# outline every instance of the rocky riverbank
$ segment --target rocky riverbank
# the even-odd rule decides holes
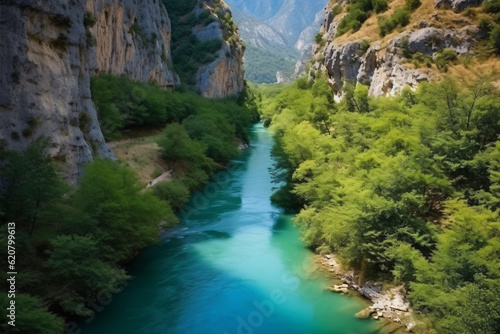
[[[343,283],[330,286],[327,289],[333,292],[345,294],[359,294],[371,301],[372,305],[359,312],[354,315],[358,318],[367,318],[372,317],[377,320],[381,320],[386,319],[391,321],[383,325],[382,332],[386,333],[409,332],[415,327],[416,323],[413,316],[413,311],[405,295],[406,293],[404,286],[398,286],[388,289],[383,287],[382,283],[371,281],[363,281],[359,273],[352,270],[345,270],[334,254],[328,254],[326,255],[317,255],[316,260],[318,267],[331,273],[337,281],[339,280]]]

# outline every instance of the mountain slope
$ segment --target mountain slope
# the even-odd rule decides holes
[[[251,16],[260,20],[265,21],[272,18],[280,9],[285,1],[286,0],[258,0],[254,1],[244,0],[228,0],[227,2],[230,7],[234,9],[247,16]]]
[[[269,25],[271,26],[283,35],[288,41],[290,45],[294,45],[298,40],[301,33],[315,22],[316,16],[327,4],[327,0],[316,0],[312,1],[304,0],[285,0],[277,13],[273,17],[268,20]]]
[[[233,10],[234,18],[240,28],[241,37],[246,44],[245,59],[246,68],[245,71],[245,77],[252,82],[262,82],[271,83],[276,81],[276,71],[283,71],[287,77],[291,77],[296,62],[299,55],[298,51],[291,47],[283,36],[268,24],[241,13],[237,10]]]
[[[250,81],[271,83],[276,81],[276,75],[278,71],[288,80],[293,77],[297,61],[301,58],[301,51],[310,50],[310,46],[313,41],[313,36],[318,32],[323,15],[319,15],[321,19],[317,21],[318,13],[321,13],[327,1],[323,0],[306,1],[302,0],[286,0],[276,1],[264,0],[260,1],[238,0],[228,0],[227,2],[233,10],[235,20],[240,28],[243,39],[248,47],[245,57],[248,71],[246,76]]]

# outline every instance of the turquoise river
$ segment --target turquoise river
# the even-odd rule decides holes
[[[72,332],[87,334],[117,333],[122,334],[297,334],[353,334],[376,333],[377,321],[355,319],[354,314],[367,306],[361,299],[331,293],[325,289],[331,282],[322,274],[314,270],[313,255],[299,239],[299,234],[289,215],[284,214],[282,209],[271,204],[270,199],[273,189],[269,171],[273,163],[270,151],[273,144],[273,137],[260,123],[251,128],[252,146],[233,161],[228,170],[217,173],[206,188],[192,196],[191,200],[179,214],[181,221],[177,229],[164,235],[160,243],[147,249],[127,268],[132,278],[121,293],[100,301],[95,306],[96,314],[94,318],[79,323]]]

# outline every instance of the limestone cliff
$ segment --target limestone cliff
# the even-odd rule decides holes
[[[170,58],[170,41],[171,31],[170,22],[167,12],[159,0],[88,0],[86,4],[86,12],[93,14],[95,22],[92,27],[88,27],[89,31],[95,40],[95,46],[91,47],[90,68],[100,73],[111,73],[115,75],[126,75],[134,80],[146,82],[155,82],[163,87],[172,87],[179,83],[179,78],[172,69]]]
[[[348,1],[331,1],[326,11],[321,31],[323,42],[313,46],[312,72],[321,69],[326,70],[328,79],[336,98],[342,98],[342,88],[345,81],[352,81],[369,86],[369,92],[374,96],[393,95],[407,85],[414,88],[422,81],[440,78],[444,72],[436,60],[445,49],[454,58],[473,55],[473,48],[479,39],[485,36],[485,32],[480,29],[475,19],[455,13],[469,6],[476,6],[481,2],[475,1],[456,1],[460,6],[445,6],[433,0],[422,0],[422,5],[413,13],[409,24],[383,37],[378,34],[378,19],[373,15],[365,22],[357,32],[349,32],[341,36],[337,36],[338,25],[345,15]],[[405,4],[401,1],[389,2],[387,13],[381,14],[387,17],[397,8]],[[334,9],[334,5],[339,5],[342,9],[339,14],[339,7]]]
[[[199,2],[199,6],[194,9],[196,15],[208,10],[214,18],[214,22],[206,26],[200,25],[193,27],[193,32],[198,38],[204,42],[215,39],[223,41],[221,49],[217,53],[217,58],[213,61],[207,64],[201,65],[196,74],[196,90],[200,92],[202,96],[212,98],[221,98],[240,93],[244,87],[244,73],[243,60],[244,48],[239,35],[237,27],[232,21],[230,9],[223,1],[204,0]]]
[[[65,0],[53,1],[31,0],[7,0],[0,3],[0,88],[0,141],[2,149],[23,150],[34,140],[45,136],[49,141],[48,153],[63,165],[68,180],[75,183],[83,165],[97,156],[115,158],[103,138],[97,118],[96,110],[91,99],[90,76],[97,72],[107,72],[127,75],[137,80],[154,81],[165,87],[171,86],[178,82],[178,77],[169,67],[170,27],[166,11],[158,0]]]

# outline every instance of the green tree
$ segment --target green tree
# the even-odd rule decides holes
[[[366,86],[361,84],[357,84],[355,89],[354,92],[354,97],[357,102],[356,104],[360,110],[357,111],[365,113],[370,111],[369,98],[368,92],[369,88]]]
[[[103,292],[109,294],[118,292],[120,284],[128,278],[123,269],[119,269],[103,261],[100,255],[101,251],[96,240],[89,236],[66,235],[55,238],[51,243],[52,247],[49,257],[45,264],[54,285],[62,287],[55,292],[56,296],[55,298],[63,311],[73,315],[86,316],[90,316],[93,312],[85,308],[85,304],[88,299],[96,299],[98,293]]]
[[[411,290],[410,297],[415,307],[431,314],[434,323],[438,331],[496,333],[500,330],[500,298],[497,292],[500,287],[500,261],[498,255],[500,251],[500,243],[498,239],[498,214],[482,208],[468,207],[463,201],[449,201],[447,205],[447,221],[450,227],[440,237],[437,249],[429,262],[423,259],[416,262],[417,273],[415,283],[410,284]]]
[[[351,82],[345,82],[343,88],[344,95],[343,100],[345,104],[348,111],[350,112],[354,112],[359,111],[359,107],[355,98],[354,92],[356,87],[355,83]]]
[[[233,142],[233,138],[235,137],[235,130],[223,114],[213,113],[204,113],[206,112],[190,116],[184,120],[183,125],[184,129],[188,132],[190,138],[194,139],[207,145],[206,155],[215,161],[224,162],[228,162],[232,157],[236,156],[239,152]]]
[[[286,170],[277,169],[273,175],[287,184],[273,198],[288,201],[287,193],[296,196],[303,207],[295,218],[303,239],[308,246],[319,252],[336,252],[343,262],[360,270],[363,275],[398,283],[406,283],[414,308],[430,317],[436,332],[471,333],[497,333],[499,323],[500,247],[498,217],[500,172],[498,136],[500,132],[499,99],[486,76],[461,80],[449,77],[440,83],[421,83],[416,91],[403,90],[401,96],[369,98],[365,87],[347,81],[344,86],[344,97],[337,110],[328,106],[328,89],[320,80],[307,87],[299,83],[270,88],[260,87],[261,105],[265,117],[277,138],[280,166],[285,166]]]
[[[188,202],[190,196],[190,192],[188,188],[181,179],[175,179],[165,182],[161,182],[153,187],[153,193],[159,198],[168,202],[174,209],[178,209]]]
[[[99,245],[106,255],[106,260],[113,262],[119,262],[127,260],[136,255],[138,251],[158,240],[158,226],[168,214],[168,206],[148,192],[144,193],[136,175],[128,168],[123,166],[116,162],[101,160],[97,160],[85,167],[79,186],[74,197],[75,204],[83,212],[89,213],[90,218],[96,221],[96,229],[87,231],[98,240]]]
[[[174,123],[168,125],[165,129],[161,138],[158,142],[161,149],[161,154],[163,158],[170,162],[171,166],[175,163],[187,163],[210,172],[214,168],[214,164],[212,160],[206,156],[207,146],[199,141],[190,138],[189,134],[183,126],[179,124]]]
[[[1,172],[1,176],[4,177],[5,191],[2,197],[5,207],[6,221],[15,221],[18,227],[27,233],[32,237],[37,227],[50,227],[54,222],[43,219],[44,212],[48,210],[50,206],[57,202],[62,194],[68,189],[60,179],[57,174],[55,167],[45,153],[47,145],[47,141],[43,139],[39,139],[34,142],[23,152],[4,152],[3,157],[4,165]]]
[[[492,30],[490,33],[490,43],[493,48],[495,51],[495,53],[500,54],[500,25],[496,25]]]

